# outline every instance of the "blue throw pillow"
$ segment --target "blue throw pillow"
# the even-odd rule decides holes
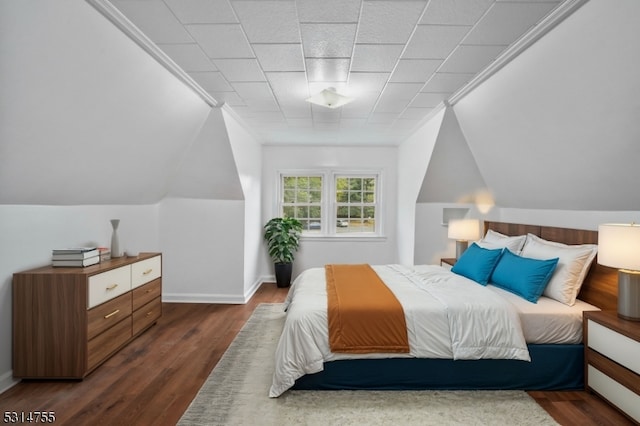
[[[502,253],[502,249],[488,249],[482,248],[474,242],[460,257],[456,262],[451,270],[453,272],[475,281],[483,285],[487,285],[492,272]]]
[[[531,302],[536,303],[552,276],[558,262],[559,258],[555,258],[546,260],[541,260],[519,256],[506,249],[505,250],[494,270],[491,277],[491,283],[495,285],[518,295]]]

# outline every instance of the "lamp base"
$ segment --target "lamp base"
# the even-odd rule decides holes
[[[623,319],[635,321],[640,321],[640,272],[624,270],[619,270],[618,275],[618,316]]]
[[[457,240],[456,243],[456,259],[459,259],[460,257],[468,247],[468,241],[463,241]]]

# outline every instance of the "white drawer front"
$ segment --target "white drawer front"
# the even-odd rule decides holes
[[[132,269],[131,276],[132,284],[132,288],[135,288],[147,283],[161,276],[161,256],[155,256],[155,257],[137,262],[131,265]]]
[[[88,304],[88,309],[96,306],[131,290],[131,267],[128,265],[98,274],[89,277]]]
[[[591,320],[588,321],[588,345],[595,350],[640,375],[640,357],[637,356],[640,352],[640,343],[618,333]]]
[[[640,396],[603,373],[589,364],[588,369],[588,385],[597,392],[634,419],[640,422]]]

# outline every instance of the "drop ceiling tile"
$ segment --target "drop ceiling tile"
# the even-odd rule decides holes
[[[390,75],[389,73],[380,73],[358,72],[350,72],[348,85],[350,94],[356,96],[360,93],[374,91],[381,92],[388,80]]]
[[[436,92],[440,93],[445,92],[455,92],[474,77],[474,74],[465,74],[443,73],[436,73],[429,82],[425,85],[421,92]]]
[[[361,44],[356,44],[354,50],[351,71],[380,72],[391,72],[393,69],[403,49],[404,45],[383,45]]]
[[[360,128],[366,125],[367,121],[366,119],[362,118],[342,118],[340,124],[341,128]]]
[[[318,93],[327,88],[332,87],[339,93],[348,96],[352,96],[350,92],[347,87],[347,83],[343,81],[339,82],[323,81],[325,82],[309,82],[308,85],[309,91],[309,95],[313,95]]]
[[[298,0],[297,5],[300,22],[314,22],[318,23],[339,22],[357,22],[360,12],[361,4],[361,0],[325,0],[321,1],[315,0]]]
[[[408,100],[413,99],[414,96],[420,92],[424,85],[419,83],[388,83],[385,88],[382,94],[381,98],[392,99],[399,99]]]
[[[303,53],[301,44],[254,44],[252,47],[264,71],[304,71],[304,64]]]
[[[462,40],[471,28],[470,26],[451,26],[429,25],[418,25],[403,54],[403,59],[413,58],[432,59],[445,59]]]
[[[438,68],[442,62],[442,60],[436,59],[401,59],[398,63],[389,81],[394,82],[420,82],[425,83]]]
[[[347,81],[347,79],[349,72],[350,59],[309,58],[305,59],[307,72],[307,77],[310,82],[341,81]]]
[[[231,84],[232,86],[241,98],[245,100],[249,99],[262,98],[269,98],[273,97],[272,90],[267,82],[235,82]]]
[[[452,54],[444,63],[438,71],[449,73],[475,73],[479,72],[485,68],[499,56],[499,54],[508,46],[492,45],[460,45],[454,50]]]
[[[149,38],[156,43],[187,43],[194,42],[192,38],[168,7],[162,0],[113,0],[112,3]]]
[[[237,23],[238,21],[228,0],[165,0],[166,3],[180,21],[185,24],[198,23]]]
[[[486,44],[509,45],[532,27],[552,10],[558,3],[495,3],[469,34],[463,43],[468,44]]]
[[[186,72],[195,71],[216,71],[217,69],[206,55],[198,44],[193,43],[191,44],[159,44],[158,46],[163,51],[179,66]]]
[[[356,24],[301,24],[300,27],[305,57],[324,58],[349,58],[351,57],[357,26]]]
[[[205,91],[212,92],[230,92],[234,90],[229,84],[224,78],[220,72],[190,72],[188,73]]]
[[[420,24],[460,25],[474,25],[477,20],[484,14],[495,0],[431,0],[424,15],[420,21]]]
[[[311,104],[304,102],[296,102],[298,103],[286,104],[281,104],[281,109],[283,113],[287,120],[300,119],[305,119],[310,121],[312,116],[311,111]]]
[[[447,92],[445,93],[419,93],[413,100],[410,105],[411,109],[433,108],[440,104],[443,101],[449,98],[452,94],[452,92]]]
[[[301,102],[310,96],[307,83],[305,72],[270,72],[265,74],[278,101],[282,103]]]
[[[276,124],[279,123],[286,123],[284,117],[280,112],[272,111],[256,111],[251,118],[251,121],[261,124],[267,124],[272,123]]]
[[[280,107],[276,101],[273,97],[265,98],[259,98],[245,99],[245,102],[248,107],[254,111],[259,112],[280,112]]]
[[[313,127],[313,121],[309,118],[288,118],[287,116],[286,120],[287,124],[292,127],[303,127],[307,128],[309,127]]]
[[[202,47],[207,56],[211,58],[253,58],[254,54],[239,24],[195,24],[185,26],[189,31],[193,37]],[[219,42],[224,39],[223,43]]]
[[[233,1],[232,5],[237,14],[249,40],[252,43],[300,43],[300,32],[298,26],[298,20],[296,10],[295,1],[291,0],[281,0],[277,1],[265,0],[258,1]]]
[[[382,112],[378,112],[376,107],[376,111],[368,118],[368,123],[383,124],[392,124],[398,117],[398,113]]]
[[[385,99],[383,95],[378,103],[375,108],[374,112],[375,114],[386,113],[394,113],[397,115],[406,109],[409,103],[409,99],[398,99],[386,98]]]
[[[410,36],[419,17],[426,4],[426,0],[417,1],[379,0],[374,1],[364,0],[358,30],[357,43],[406,43]]]
[[[265,81],[266,79],[256,59],[214,59],[213,62],[216,66],[223,74],[228,82],[253,81]]]

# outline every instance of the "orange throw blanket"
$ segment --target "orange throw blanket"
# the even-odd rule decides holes
[[[368,264],[353,265],[334,265],[325,265],[328,299],[329,344],[332,352],[349,353],[409,353],[407,330],[403,308],[392,292]]]

